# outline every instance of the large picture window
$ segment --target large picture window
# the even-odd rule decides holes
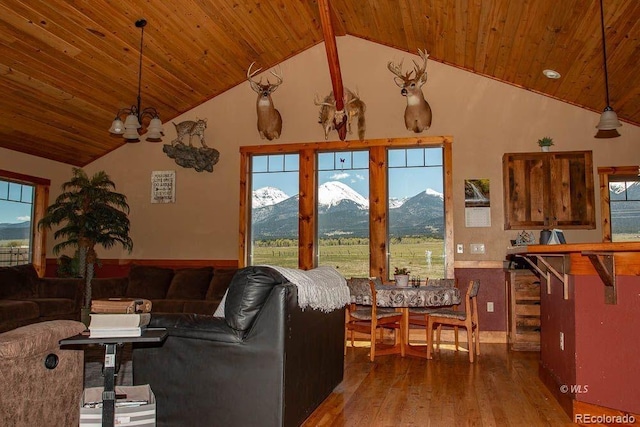
[[[39,274],[43,275],[46,266],[45,251],[45,232],[37,228],[37,223],[41,219],[48,204],[48,198],[50,181],[46,179],[0,170],[0,266],[6,266],[33,263]]]
[[[621,242],[640,241],[640,168],[635,166],[610,168],[604,167],[598,168],[601,184],[601,199],[603,242]]]
[[[35,186],[0,179],[0,266],[6,266],[26,264],[31,262],[31,247],[33,208],[33,203],[35,190]]]
[[[346,277],[365,277],[369,275],[369,158],[368,151],[336,151],[318,153],[317,222],[318,226],[317,265],[326,265],[335,267]]]
[[[451,209],[451,140],[447,137],[424,137],[358,141],[343,141],[297,144],[281,144],[241,147],[240,220],[239,265],[271,264],[292,266],[294,259],[282,256],[270,246],[270,251],[261,252],[257,248],[265,242],[265,230],[275,236],[283,227],[262,225],[264,209],[256,207],[254,200],[257,191],[273,182],[278,174],[289,173],[287,182],[297,185],[297,212],[291,202],[291,209],[286,211],[276,204],[270,211],[291,232],[297,220],[297,268],[307,269],[322,265],[335,266],[345,277],[360,276],[391,277],[394,266],[406,266],[423,280],[429,277],[453,277],[453,217]],[[294,155],[297,160],[295,175],[293,169],[264,167],[266,156],[270,164],[279,156],[283,158]],[[291,191],[283,191],[289,199],[295,194]],[[285,245],[294,253],[292,240]]]
[[[389,255],[389,270],[392,275],[394,267],[406,267],[412,276],[424,282],[428,277],[444,277],[445,233],[444,186],[443,177],[443,164],[442,147],[431,147],[433,148],[388,149],[388,184],[389,225],[388,229]]]
[[[299,159],[297,154],[285,155],[261,155],[253,156],[251,166],[251,217],[250,232],[251,240],[249,258],[249,265],[269,264],[295,268],[298,264],[298,189]]]

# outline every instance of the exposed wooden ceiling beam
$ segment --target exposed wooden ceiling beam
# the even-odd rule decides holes
[[[342,111],[344,108],[344,91],[339,60],[338,55],[334,29],[333,28],[331,17],[330,0],[319,0],[318,3],[320,18],[324,36],[325,46],[335,102],[336,111]],[[342,121],[338,124],[334,117],[334,125],[341,140],[345,141],[347,128],[346,123],[347,119],[346,115],[342,115]]]

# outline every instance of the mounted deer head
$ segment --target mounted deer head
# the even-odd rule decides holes
[[[426,67],[428,55],[426,51],[424,52],[419,49],[418,52],[423,61],[421,66],[414,61],[414,70],[409,71],[404,75],[402,71],[402,61],[397,65],[389,61],[387,67],[395,76],[394,81],[401,89],[401,95],[408,97],[404,116],[406,129],[419,133],[429,128],[432,120],[432,112],[428,103],[425,99],[421,87],[426,83],[427,77]]]
[[[315,105],[320,106],[319,118],[318,122],[322,125],[326,141],[330,131],[335,130],[342,125],[346,118],[349,133],[352,134],[351,124],[354,117],[358,116],[358,134],[360,140],[364,140],[365,129],[366,131],[364,113],[366,109],[364,102],[354,93],[346,88],[344,98],[344,109],[340,111],[336,111],[336,102],[333,91],[321,101],[317,94],[314,101]]]
[[[281,74],[274,71],[269,71],[276,79],[276,83],[271,84],[267,78],[267,84],[262,84],[262,78],[257,83],[253,78],[257,73],[261,71],[261,67],[251,73],[251,69],[255,63],[254,61],[250,65],[246,75],[251,87],[258,95],[256,106],[257,112],[257,127],[261,138],[270,140],[274,139],[278,139],[281,133],[282,125],[282,119],[280,113],[274,106],[271,96],[283,81]]]

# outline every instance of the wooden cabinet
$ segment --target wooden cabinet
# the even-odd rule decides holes
[[[549,228],[572,229],[595,229],[594,189],[592,151],[574,151],[567,152],[508,153],[503,156],[503,164],[505,229],[542,229]]]
[[[529,270],[521,269],[516,270],[508,270],[506,273],[506,291],[508,298],[508,342],[511,350],[522,351],[540,351],[540,281],[538,277]]]

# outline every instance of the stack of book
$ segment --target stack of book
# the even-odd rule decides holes
[[[90,313],[91,318],[89,326],[90,338],[132,337],[141,336],[143,329],[150,323],[150,313],[132,313],[128,314],[102,313]]]

